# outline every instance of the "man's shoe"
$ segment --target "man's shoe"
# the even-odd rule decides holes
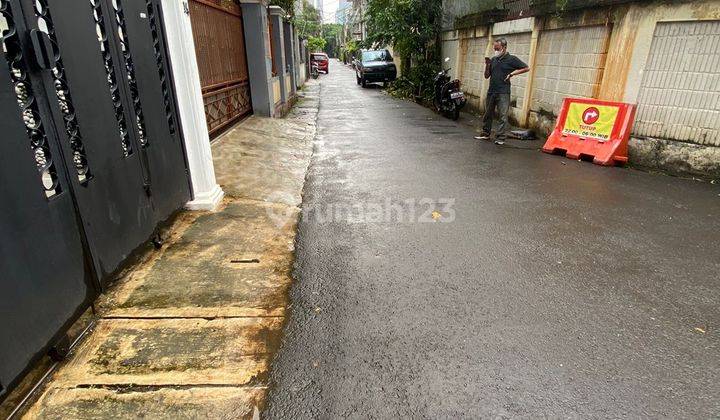
[[[503,145],[505,144],[505,140],[503,139],[498,139],[493,142],[497,145]]]
[[[479,135],[474,137],[474,139],[479,140],[486,140],[490,138],[490,134],[488,133],[483,132]]]

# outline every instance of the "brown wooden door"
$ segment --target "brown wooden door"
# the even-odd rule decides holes
[[[241,7],[231,0],[190,0],[190,14],[202,89],[208,128],[211,137],[215,137],[232,124],[252,112],[246,52]]]

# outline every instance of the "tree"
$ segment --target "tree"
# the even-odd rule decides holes
[[[327,23],[322,25],[322,36],[326,43],[324,50],[330,57],[334,57],[338,55],[339,51],[338,45],[339,37],[343,29],[343,25],[334,23]]]
[[[318,10],[311,5],[307,0],[303,0],[303,7],[301,13],[293,19],[293,22],[298,34],[302,38],[309,38],[310,36],[321,37],[322,19]]]
[[[442,10],[442,0],[369,0],[365,18],[367,25],[367,38],[365,42],[365,47],[392,45],[395,53],[399,55],[405,60],[413,59],[423,61],[436,59],[437,39],[439,35]]]
[[[368,0],[368,5],[364,18],[366,22],[367,36],[363,46],[369,48],[392,45],[394,53],[402,59],[401,72],[403,76],[397,86],[410,87],[404,89],[402,95],[410,94],[419,97],[429,97],[432,93],[432,77],[440,66],[439,53],[439,37],[442,12],[442,0]]]
[[[341,49],[341,56],[342,60],[346,63],[352,60],[359,48],[358,44],[356,40],[351,40],[346,42],[344,46]]]
[[[326,45],[326,40],[322,38],[319,37],[309,36],[308,39],[307,47],[310,52],[322,52]]]

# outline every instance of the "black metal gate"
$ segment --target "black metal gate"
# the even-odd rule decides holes
[[[0,217],[0,343],[0,384],[7,388],[43,352],[88,305],[132,251],[151,237],[157,226],[190,199],[190,189],[165,44],[159,0],[0,0],[3,47],[0,63],[0,186],[4,204]]]

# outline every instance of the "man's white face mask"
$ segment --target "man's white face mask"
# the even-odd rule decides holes
[[[494,57],[498,57],[501,56],[502,52],[501,50],[494,50]]]

